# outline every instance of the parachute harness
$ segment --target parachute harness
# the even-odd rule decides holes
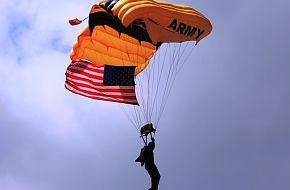
[[[154,138],[156,130],[156,128],[155,130],[152,123],[147,123],[149,124],[144,125],[140,130],[141,137],[145,145],[147,145],[147,141],[148,143],[147,138],[148,134],[150,134],[151,139]],[[152,134],[153,132],[154,136]]]

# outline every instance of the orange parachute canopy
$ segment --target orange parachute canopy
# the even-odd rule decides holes
[[[150,59],[158,47],[152,43],[145,29],[135,26],[128,28],[123,27],[121,23],[110,14],[103,8],[98,5],[94,5],[91,10],[89,24],[79,35],[74,45],[70,55],[72,62],[83,60],[89,61],[98,67],[106,65],[121,66],[136,66],[135,75],[141,72],[147,65]]]
[[[196,10],[188,6],[177,4],[151,0],[107,0],[94,5],[91,9],[89,16],[89,24],[79,34],[70,54],[72,62],[67,71],[66,88],[75,93],[94,99],[131,104],[139,104],[136,97],[135,90],[135,78],[139,74],[147,67],[151,59],[159,47],[164,43],[192,41],[198,42],[208,35],[212,29],[210,21],[202,14]],[[156,100],[156,96],[152,93],[152,88],[146,87],[141,92],[146,94],[142,99],[141,103],[143,108],[150,105],[155,105]],[[85,20],[73,19],[69,21],[71,25],[76,25]],[[161,77],[151,77],[154,83],[159,83]],[[156,72],[160,75],[164,75],[163,66],[159,66],[160,71]],[[148,77],[153,76],[155,71],[148,70]],[[173,66],[175,69],[169,68],[172,79],[173,73],[177,69]],[[180,58],[183,56],[165,56],[163,60],[171,57]],[[165,85],[166,91],[165,96],[171,88]],[[167,64],[171,67],[174,63],[169,61]],[[150,113],[150,109],[146,108],[146,112]],[[149,100],[153,101],[153,103],[145,102]],[[165,107],[165,101],[161,104]],[[137,84],[141,86],[143,82]],[[157,92],[160,86],[158,84]],[[169,81],[166,85],[171,84]],[[144,90],[148,90],[147,94]],[[155,98],[150,98],[151,95]],[[162,63],[155,63],[158,65]]]
[[[151,39],[154,43],[161,42],[172,42],[195,41],[199,41],[208,35],[212,31],[212,26],[209,20],[202,14],[196,10],[188,6],[177,4],[158,1],[150,0],[122,0],[117,2],[112,9],[112,13],[117,16],[125,27],[129,26],[134,20],[141,19],[144,21],[148,32]]]
[[[85,60],[89,61],[98,66],[106,65],[125,66],[136,66],[135,75],[144,70],[148,64],[150,59],[162,43],[167,42],[173,42],[194,41],[198,42],[205,37],[211,32],[212,28],[210,21],[203,15],[194,9],[188,6],[170,3],[151,0],[123,0],[115,1],[114,7],[108,11],[102,5],[103,1],[93,6],[90,12],[89,21],[89,26],[84,29],[79,35],[77,40],[74,45],[70,56],[72,61]]]

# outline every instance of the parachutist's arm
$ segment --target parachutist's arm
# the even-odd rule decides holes
[[[152,140],[148,145],[152,151],[153,150],[155,149],[155,139],[153,138],[150,139]]]

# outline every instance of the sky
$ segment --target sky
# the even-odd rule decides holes
[[[232,0],[208,1],[172,0],[171,2],[189,5],[202,12],[211,20],[213,27],[212,33],[198,44],[176,80],[169,98],[156,135],[155,160],[161,174],[160,190],[178,189],[183,190],[290,190],[290,57],[290,24],[290,2],[286,0],[246,0],[242,1]],[[0,6],[0,41],[2,45],[0,52],[0,190],[136,190],[149,188],[150,178],[144,169],[134,161],[143,145],[136,131],[117,104],[91,100],[68,92],[64,87],[65,71],[70,62],[69,53],[76,36],[85,24],[73,27],[68,25],[68,20],[76,17],[85,18],[95,1],[15,0],[2,0]]]

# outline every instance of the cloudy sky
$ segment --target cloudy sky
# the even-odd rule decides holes
[[[214,27],[213,32],[196,47],[194,52],[176,80],[165,111],[159,125],[158,133],[156,137],[157,145],[155,152],[157,164],[161,174],[160,190],[193,190],[290,190],[290,184],[290,19],[290,2],[286,0],[239,0],[202,1],[178,0],[173,2],[191,5],[209,17]],[[144,169],[134,162],[142,144],[134,128],[116,104],[93,101],[70,93],[64,87],[64,73],[70,61],[68,54],[77,35],[84,25],[72,27],[67,24],[68,20],[75,17],[84,18],[95,1],[16,0],[1,0],[0,9],[0,41],[2,46],[0,52],[0,190],[136,190],[149,188],[149,178]]]

